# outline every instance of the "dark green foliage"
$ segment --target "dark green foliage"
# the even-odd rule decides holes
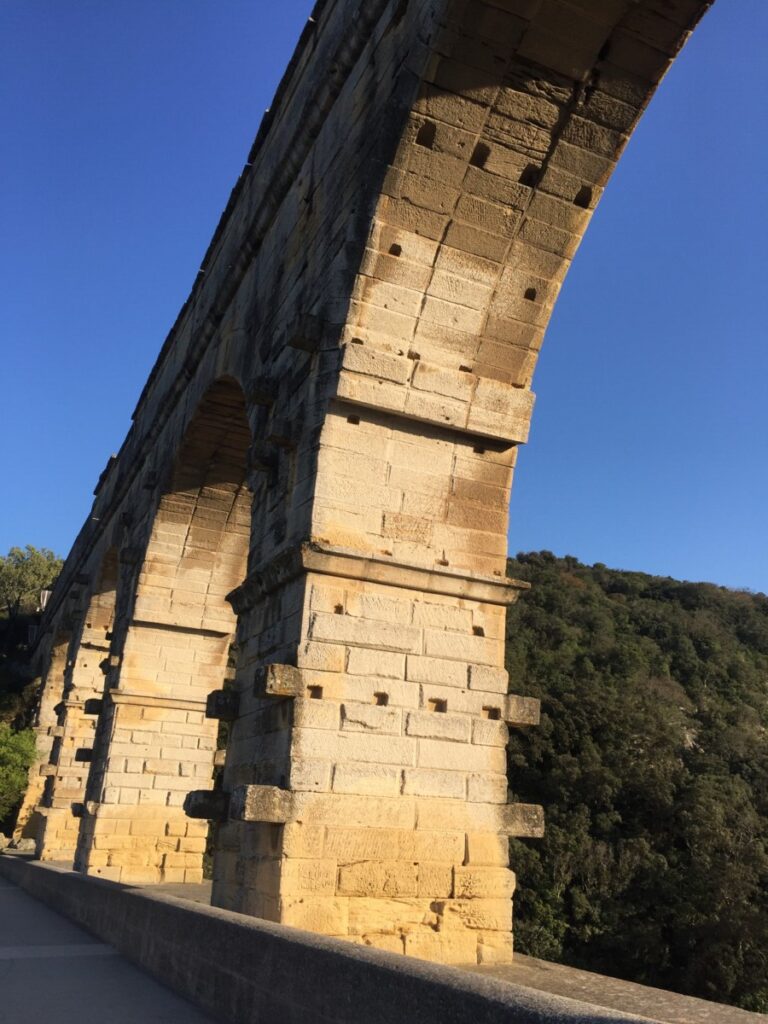
[[[26,787],[28,772],[35,755],[35,738],[31,729],[14,732],[8,724],[0,722],[0,824],[9,816],[21,798]]]
[[[757,1010],[768,1008],[768,597],[594,566],[542,552],[511,559],[508,574],[534,584],[508,615],[507,659],[512,691],[542,698],[542,727],[511,737],[510,782],[516,798],[545,805],[548,831],[542,841],[512,841],[512,865],[521,879],[516,905],[516,946],[525,953]]]
[[[9,619],[13,619],[25,610],[35,611],[42,591],[52,586],[62,567],[63,561],[49,549],[38,549],[28,544],[25,549],[15,547],[11,548],[6,556],[0,556],[0,599]]]

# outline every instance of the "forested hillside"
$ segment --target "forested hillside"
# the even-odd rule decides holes
[[[548,827],[543,841],[512,841],[512,864],[520,878],[516,907],[516,946],[521,952],[757,1010],[768,1011],[768,602],[767,596],[592,566],[544,552],[511,559],[508,574],[534,584],[508,615],[507,659],[512,691],[542,698],[542,727],[514,735],[510,746],[510,784],[517,799],[545,804]]]

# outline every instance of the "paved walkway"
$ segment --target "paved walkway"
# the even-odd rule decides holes
[[[0,877],[0,1024],[139,1024],[211,1024],[211,1018],[183,999],[166,989],[121,956],[114,948],[99,941]]]

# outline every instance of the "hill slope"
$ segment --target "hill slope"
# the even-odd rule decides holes
[[[510,559],[509,574],[534,584],[508,615],[507,663],[513,691],[542,698],[542,726],[513,738],[510,747],[510,785],[517,798],[546,805],[547,833],[543,841],[512,841],[512,864],[521,878],[516,904],[516,944],[522,952],[754,1009],[768,1009],[768,597],[582,564],[543,552]]]

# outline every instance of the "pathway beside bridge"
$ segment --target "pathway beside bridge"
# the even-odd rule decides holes
[[[36,900],[12,883],[0,878],[0,1024],[42,1024],[54,1020],[59,1024],[137,1024],[210,1024],[211,1018],[188,1002],[164,987],[120,955],[114,947],[99,940]]]

